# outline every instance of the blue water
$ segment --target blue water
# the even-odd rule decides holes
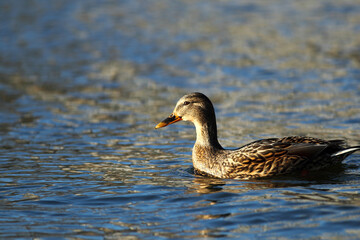
[[[360,10],[358,1],[352,0],[346,2],[330,1],[243,1],[70,1],[0,1],[0,186],[0,239],[56,239],[61,238],[104,239],[360,239],[360,153],[356,153],[346,159],[340,169],[328,169],[305,177],[289,176],[248,181],[208,178],[193,174],[191,151],[195,137],[194,127],[187,123],[179,123],[155,131],[154,126],[171,113],[178,98],[189,92],[200,91],[209,96],[215,105],[221,145],[232,148],[260,138],[293,135],[304,135],[329,139],[344,139],[351,145],[360,145],[360,86],[359,82]]]

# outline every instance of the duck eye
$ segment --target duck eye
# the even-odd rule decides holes
[[[187,105],[191,104],[190,103],[189,101],[186,101],[182,104]]]

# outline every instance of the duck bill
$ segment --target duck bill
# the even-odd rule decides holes
[[[155,126],[155,129],[161,128],[169,125],[182,120],[182,118],[181,117],[174,114],[172,114],[167,118],[165,119]]]

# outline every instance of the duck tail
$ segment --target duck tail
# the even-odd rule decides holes
[[[355,152],[360,150],[360,146],[352,146],[354,147],[349,147],[336,152],[331,155],[331,157],[337,157],[335,156],[345,155],[347,156]]]

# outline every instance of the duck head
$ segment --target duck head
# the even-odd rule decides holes
[[[173,111],[170,116],[165,119],[155,126],[156,129],[164,127],[182,120],[192,122],[196,125],[201,124],[209,120],[215,120],[215,114],[213,106],[211,102],[204,94],[197,92],[188,94],[179,99]]]

